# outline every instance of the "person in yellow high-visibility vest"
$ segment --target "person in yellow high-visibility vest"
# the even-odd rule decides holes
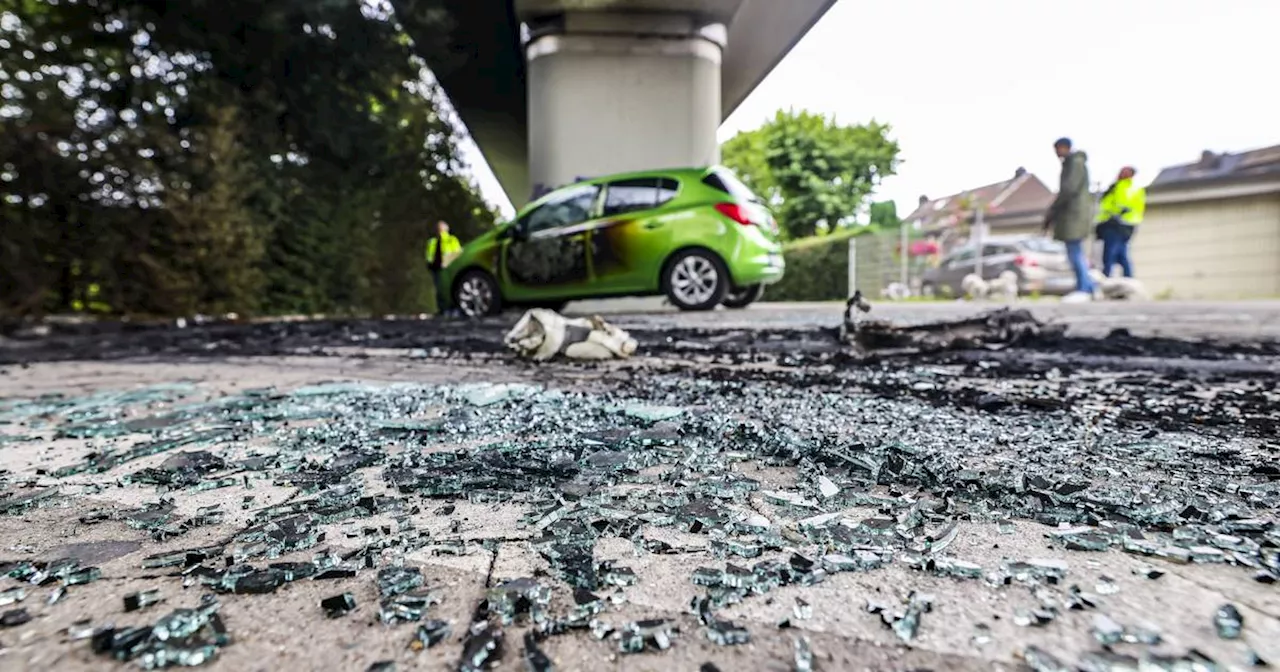
[[[1144,220],[1146,195],[1145,189],[1134,185],[1133,181],[1136,171],[1131,167],[1123,167],[1116,180],[1104,193],[1100,201],[1096,218],[1096,234],[1103,244],[1103,254],[1102,273],[1110,278],[1113,267],[1118,265],[1126,278],[1133,278],[1133,266],[1129,253],[1130,242],[1137,228]]]
[[[459,239],[450,233],[450,228],[447,222],[442,220],[437,222],[437,235],[427,242],[425,257],[433,282],[438,313],[444,314],[446,303],[446,292],[440,281],[440,272],[451,263],[461,251],[462,247]]]

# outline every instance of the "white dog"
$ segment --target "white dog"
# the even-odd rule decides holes
[[[989,295],[993,298],[998,298],[1010,302],[1015,301],[1019,294],[1018,277],[1017,273],[1011,270],[1005,270],[999,274],[996,278],[988,283],[988,289]]]
[[[1106,277],[1096,269],[1091,269],[1089,273],[1097,289],[1097,293],[1105,300],[1134,300],[1143,301],[1151,299],[1142,282],[1134,278],[1127,278],[1123,277],[1113,278]]]
[[[988,296],[990,292],[990,285],[975,273],[971,273],[963,277],[961,284],[961,288],[963,295],[972,300],[985,300]]]

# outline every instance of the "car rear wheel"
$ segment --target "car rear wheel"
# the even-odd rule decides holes
[[[728,272],[719,258],[709,252],[701,250],[687,250],[678,254],[666,265],[663,281],[665,292],[671,303],[681,310],[690,311],[703,311],[712,309],[723,302],[729,290]]]
[[[722,304],[725,308],[738,309],[744,308],[758,301],[763,297],[764,291],[764,286],[760,284],[756,284],[741,288],[736,288],[728,292]]]
[[[937,297],[938,292],[936,286],[930,282],[926,282],[921,285],[921,296],[932,299]]]
[[[501,296],[496,281],[486,271],[472,270],[463,274],[454,285],[454,304],[463,314],[469,317],[483,317],[498,314],[501,309]]]

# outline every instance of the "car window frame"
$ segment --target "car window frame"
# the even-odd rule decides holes
[[[744,201],[751,204],[767,207],[768,203],[728,168],[716,167],[707,171],[702,179],[702,183],[711,188],[726,194],[736,201]],[[713,178],[719,182],[719,186],[709,181]]]
[[[643,213],[659,209],[676,199],[680,195],[681,184],[679,180],[665,176],[656,175],[644,177],[635,177],[613,180],[602,185],[604,189],[600,207],[600,217],[607,218]],[[646,207],[612,212],[608,209],[610,197],[614,189],[621,188],[642,188],[654,190],[654,203]],[[662,199],[660,194],[667,191],[672,192],[670,197]],[[663,189],[666,184],[674,185],[675,189]]]
[[[531,236],[574,226],[599,218],[602,205],[602,194],[606,191],[602,185],[597,183],[570,185],[548,195],[542,203],[525,213],[517,221],[516,228],[522,236]],[[587,189],[594,190],[591,205],[583,219],[572,222],[564,222],[538,229],[532,229],[530,223],[534,216],[548,207],[561,204],[573,199],[568,197],[558,201],[557,196],[574,193]]]

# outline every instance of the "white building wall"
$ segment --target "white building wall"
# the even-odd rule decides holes
[[[1132,245],[1135,273],[1153,295],[1184,299],[1223,299],[1280,297],[1280,195],[1274,193],[1245,197],[1150,205]]]

